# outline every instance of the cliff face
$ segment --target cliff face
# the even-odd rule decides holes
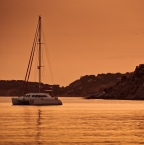
[[[133,73],[127,77],[128,76],[123,76],[120,81],[117,82],[114,86],[106,88],[104,90],[105,94],[100,98],[111,99],[128,99],[143,100],[144,98],[144,64],[140,64],[140,65],[136,67]]]

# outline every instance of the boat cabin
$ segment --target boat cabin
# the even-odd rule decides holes
[[[47,93],[31,93],[27,94],[23,97],[28,98],[47,98],[45,97],[50,98],[52,97]]]

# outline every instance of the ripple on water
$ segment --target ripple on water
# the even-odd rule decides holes
[[[0,123],[1,127],[0,136],[0,144],[8,144],[12,145],[19,144],[28,144],[39,145],[43,144],[45,145],[49,144],[54,145],[81,144],[79,145],[96,144],[107,144],[105,145],[118,144],[144,144],[144,102],[138,101],[130,101],[96,100],[85,100],[81,98],[60,98],[65,103],[61,106],[12,106],[11,101],[9,97],[3,98],[3,96],[0,100]]]

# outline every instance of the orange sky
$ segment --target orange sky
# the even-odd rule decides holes
[[[60,84],[61,86],[65,86],[82,76],[94,74],[111,72],[112,73],[120,72],[122,73],[134,71],[136,66],[144,62],[144,1],[142,0],[0,0],[0,30],[1,34],[0,37],[0,64],[1,68],[0,75],[0,79],[9,80],[23,80],[25,75],[26,70],[35,32],[38,19],[38,15],[42,15],[42,21],[47,44],[49,51],[53,73],[54,81],[55,84]]]

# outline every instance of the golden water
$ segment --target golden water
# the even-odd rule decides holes
[[[128,144],[133,145],[140,144],[144,144],[144,101],[137,101],[103,100],[87,100],[80,98],[67,98],[61,97],[63,104],[62,106],[12,106],[10,97],[0,97],[0,145],[50,145],[114,145],[126,145]]]

